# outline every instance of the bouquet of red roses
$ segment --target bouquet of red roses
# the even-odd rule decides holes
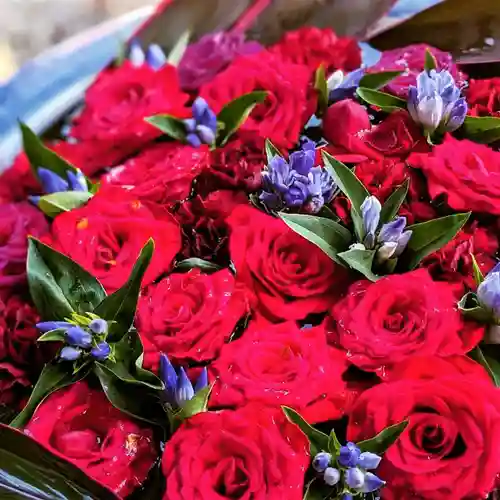
[[[85,95],[83,105],[62,125],[60,140],[45,142],[21,123],[24,151],[0,178],[0,410],[2,438],[0,492],[20,498],[100,498],[288,500],[413,499],[448,500],[485,498],[495,490],[500,468],[500,269],[497,264],[500,199],[500,82],[470,79],[456,67],[450,55],[422,44],[385,52],[375,66],[364,68],[356,40],[337,37],[332,30],[306,27],[290,32],[269,48],[245,39],[241,33],[214,33],[188,45],[185,37],[169,56],[157,45],[128,44],[126,56],[102,72]]]

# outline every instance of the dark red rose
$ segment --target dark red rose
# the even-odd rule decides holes
[[[157,71],[146,65],[135,67],[129,62],[125,62],[122,66],[110,68],[102,72],[96,81],[86,93],[83,112],[76,118],[70,132],[72,137],[81,141],[100,141],[104,147],[119,148],[124,155],[132,153],[144,145],[162,134],[160,130],[147,123],[143,118],[162,113],[178,116],[185,116],[184,106],[188,98],[180,89],[176,68],[167,64]]]
[[[16,158],[12,166],[3,172],[0,176],[0,203],[20,202],[25,201],[28,195],[40,193],[41,187],[32,172],[28,158],[23,151]]]
[[[186,421],[166,444],[162,462],[162,468],[166,481],[166,491],[162,500],[211,500],[216,498],[239,499],[273,499],[302,500],[304,479],[304,472],[309,462],[307,441],[299,429],[286,421],[281,410],[271,410],[259,405],[250,405],[236,411],[227,410],[217,413],[207,412],[198,414]]]
[[[376,474],[388,482],[383,490],[384,499],[391,500],[415,499],[432,500],[473,499],[485,498],[493,488],[496,476],[500,470],[500,451],[497,445],[500,435],[500,418],[499,391],[481,378],[459,376],[451,370],[449,377],[423,380],[403,380],[380,384],[366,391],[360,396],[350,414],[347,439],[356,442],[373,436],[387,427],[408,419],[410,424],[396,442],[385,453]]]
[[[72,462],[91,477],[109,488],[122,498],[130,494],[134,489],[143,484],[158,455],[153,440],[153,431],[138,423],[111,405],[102,391],[89,388],[86,382],[79,382],[68,387],[57,391],[51,395],[38,407],[29,423],[25,427],[24,432],[45,446]]]
[[[435,146],[431,153],[414,153],[409,157],[408,162],[412,167],[421,169],[427,179],[429,193],[432,199],[445,194],[447,203],[452,209],[457,210],[480,212],[496,215],[500,214],[500,152],[495,151],[487,146],[467,140],[458,140],[447,134],[442,144]]]
[[[21,409],[29,393],[29,389],[31,383],[27,373],[22,369],[8,362],[0,362],[0,405],[6,405],[13,409]]]
[[[468,291],[475,290],[476,286],[473,275],[473,266],[471,254],[474,256],[483,274],[487,274],[497,262],[494,256],[498,250],[498,240],[488,229],[472,224],[464,227],[449,243],[439,250],[425,258],[422,263],[429,271],[434,280],[447,282],[455,288],[456,297],[460,298]]]
[[[25,282],[26,274],[26,263],[28,236],[41,237],[48,231],[48,225],[42,212],[27,202],[16,203],[4,204],[0,206],[0,290],[11,289],[16,286],[21,285]]]
[[[215,112],[219,112],[225,104],[242,95],[254,91],[267,91],[268,95],[265,102],[256,106],[241,128],[243,132],[256,132],[262,139],[269,138],[275,146],[290,148],[296,144],[303,126],[316,109],[315,98],[310,95],[308,91],[310,83],[310,73],[306,67],[284,62],[265,51],[255,55],[237,58],[229,67],[200,89],[200,95],[205,98]]]
[[[234,191],[222,190],[213,192],[204,197],[198,196],[182,204],[176,213],[175,216],[181,226],[184,239],[182,254],[184,258],[196,257],[211,261],[216,260],[220,262],[229,262],[229,255],[227,246],[228,234],[228,227],[225,220],[238,205],[248,205],[248,198],[242,191]]]
[[[357,41],[353,38],[343,37],[338,37],[331,28],[321,29],[314,26],[306,26],[293,31],[288,31],[278,43],[270,47],[269,51],[278,56],[286,62],[307,66],[311,72],[315,72],[322,63],[325,67],[326,73],[330,74],[339,69],[349,72],[361,67],[361,51]]]
[[[500,117],[500,78],[495,78],[480,80],[470,80],[469,85],[466,91],[467,102],[469,107],[469,114],[473,116],[493,116]]]
[[[226,269],[210,274],[203,273],[197,268],[185,273],[173,273],[158,283],[149,287],[139,301],[137,321],[139,332],[143,341],[145,352],[145,366],[157,372],[160,353],[166,353],[172,361],[182,364],[193,362],[204,362],[216,358],[225,342],[229,340],[238,322],[247,312],[247,302],[243,290],[236,285],[233,275]]]
[[[330,341],[346,350],[350,361],[361,369],[369,371],[382,370],[387,366],[403,361],[415,355],[437,355],[444,356],[467,353],[482,339],[484,329],[478,325],[471,328],[469,324],[465,325],[460,313],[456,308],[456,298],[451,287],[445,283],[433,281],[426,270],[421,269],[407,274],[386,276],[374,283],[366,280],[361,280],[351,285],[345,298],[335,304],[331,312],[333,320],[332,327],[329,337]]]
[[[257,311],[272,321],[303,319],[310,314],[324,312],[332,305],[343,290],[346,277],[344,269],[337,265],[318,248],[287,227],[284,222],[249,206],[241,206],[236,208],[228,220],[231,231],[230,238],[230,254],[237,272],[237,278],[243,282],[255,296]]]
[[[175,220],[167,211],[156,205],[148,205],[138,200],[134,195],[119,187],[109,186],[100,190],[86,206],[61,214],[53,220],[51,237],[47,243],[72,258],[99,279],[109,293],[113,292],[125,283],[142,248],[151,237],[155,242],[155,249],[152,260],[144,277],[143,285],[146,286],[168,270],[181,245],[180,230]]]
[[[457,66],[454,64],[452,55],[448,53],[426,44],[415,44],[395,49],[383,51],[382,56],[376,65],[369,68],[369,72],[377,72],[399,70],[404,70],[404,73],[392,81],[386,86],[386,90],[393,94],[403,97],[407,96],[409,85],[416,85],[416,77],[424,70],[426,50],[429,49],[436,59],[438,70],[449,70],[459,87],[463,86],[466,76],[458,70]]]
[[[138,155],[113,170],[103,178],[105,183],[122,186],[130,190],[132,194],[141,200],[148,201],[170,206],[182,201],[190,195],[194,179],[202,172],[208,168],[210,158],[208,146],[203,146],[199,148],[195,148],[177,143],[165,142],[166,143],[155,144],[144,150]]]
[[[327,345],[325,331],[322,326],[300,329],[294,321],[275,325],[250,327],[241,338],[224,346],[219,357],[210,366],[210,374],[215,383],[210,402],[213,407],[239,407],[251,402],[259,402],[268,406],[275,406],[279,409],[281,405],[293,407],[309,422],[316,422],[337,419],[343,415],[347,402],[348,395],[342,376],[347,367],[345,356],[341,351]]]

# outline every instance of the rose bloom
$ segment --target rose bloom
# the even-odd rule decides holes
[[[155,243],[155,251],[143,281],[144,286],[152,282],[168,270],[181,245],[180,230],[175,220],[167,211],[156,205],[149,205],[140,201],[128,191],[118,187],[108,186],[101,189],[84,207],[61,214],[54,219],[52,230],[48,243],[57,250],[71,257],[100,281],[110,294],[126,282],[142,248],[151,237]]]
[[[243,290],[237,287],[233,276],[227,268],[209,275],[197,269],[193,269],[186,273],[173,273],[155,285],[150,286],[141,298],[138,306],[137,327],[143,341],[145,352],[145,366],[157,371],[161,352],[166,353],[172,361],[183,364],[190,362],[202,362],[214,359],[219,353],[224,343],[229,340],[238,322],[247,312],[247,303]]]
[[[28,241],[27,238],[30,235],[38,238],[44,235],[48,229],[48,225],[42,212],[27,202],[15,203],[4,204],[0,206],[0,291],[10,291],[13,287],[24,284],[26,279],[26,262]]]
[[[473,499],[486,498],[493,488],[496,477],[500,469],[500,450],[497,444],[500,438],[500,413],[498,388],[480,378],[461,376],[451,372],[449,376],[422,380],[405,379],[381,384],[364,392],[356,402],[350,414],[346,439],[355,442],[372,437],[387,427],[408,419],[409,425],[396,442],[385,453],[377,474],[387,482],[383,490],[384,499],[391,500],[414,499],[436,500]]]
[[[119,148],[123,156],[132,153],[148,142],[160,136],[162,132],[145,121],[144,118],[163,113],[181,117],[187,113],[184,107],[188,97],[180,89],[176,68],[167,64],[157,71],[145,64],[139,67],[135,67],[127,61],[121,66],[107,69],[101,73],[96,81],[86,93],[83,112],[76,118],[70,132],[72,137],[81,141],[100,141],[107,147]]]
[[[433,200],[443,194],[449,206],[455,210],[481,212],[494,215],[500,214],[500,153],[484,145],[467,140],[458,140],[448,134],[442,144],[435,146],[430,153],[416,153],[411,155],[408,160],[410,166],[422,170],[427,180],[429,194]]]
[[[0,204],[4,203],[19,202],[25,201],[28,195],[33,194],[37,194],[41,192],[41,187],[33,173],[28,159],[24,152],[20,152],[17,156],[12,166],[0,174]]]
[[[307,66],[311,72],[315,72],[322,63],[328,76],[338,69],[349,72],[361,67],[361,50],[355,38],[338,37],[331,28],[321,28],[308,26],[286,32],[281,40],[276,44],[270,47],[269,51],[287,62]]]
[[[81,381],[51,394],[37,409],[25,428],[24,432],[51,450],[73,463],[95,480],[113,490],[120,498],[124,498],[144,482],[157,457],[152,430],[137,422],[111,405],[102,391],[89,388],[86,382]]]
[[[404,70],[404,73],[389,83],[384,90],[394,94],[405,98],[407,96],[409,85],[415,86],[417,76],[424,70],[426,50],[429,49],[436,59],[438,70],[447,70],[451,73],[459,87],[463,86],[466,76],[458,70],[457,66],[454,64],[452,55],[448,53],[426,44],[416,44],[395,49],[383,51],[380,60],[373,66],[369,68],[369,72],[376,72]]]
[[[309,94],[310,80],[310,74],[306,67],[284,62],[265,51],[255,55],[237,58],[229,67],[200,89],[200,94],[217,113],[228,103],[241,95],[255,91],[268,91],[268,96],[264,102],[257,105],[240,129],[244,132],[256,132],[262,139],[269,138],[275,146],[289,148],[296,145],[302,128],[316,109],[316,96]]]
[[[451,287],[445,283],[433,281],[426,270],[421,269],[400,275],[390,275],[382,278],[375,283],[365,280],[361,280],[351,285],[345,297],[334,305],[330,315],[334,320],[329,337],[330,341],[346,350],[350,361],[361,369],[369,371],[382,370],[388,365],[403,361],[415,355],[438,355],[443,356],[467,353],[482,339],[484,328],[474,323],[465,325],[460,313],[456,308],[456,298]]]
[[[231,232],[229,245],[231,258],[237,271],[237,278],[246,285],[255,297],[257,311],[272,321],[293,320],[303,319],[310,314],[325,312],[335,301],[342,291],[346,276],[344,268],[337,265],[317,247],[287,227],[284,222],[249,206],[241,206],[236,208],[228,219]]]
[[[308,441],[297,427],[286,420],[281,410],[269,409],[259,405],[250,405],[236,411],[225,410],[217,413],[207,412],[198,414],[184,422],[165,446],[162,462],[162,468],[166,481],[166,490],[163,500],[200,500],[220,498],[302,500],[303,494],[304,474],[309,464]]]
[[[466,91],[466,96],[469,109],[469,114],[473,116],[493,116],[500,117],[500,78],[496,77],[491,79],[477,80],[473,79],[469,81],[469,85]]]
[[[464,227],[451,241],[442,248],[427,257],[422,261],[422,265],[426,267],[433,278],[438,281],[444,281],[455,287],[457,300],[470,290],[475,290],[477,286],[474,279],[472,256],[473,254],[483,274],[486,275],[497,263],[495,256],[498,250],[498,242],[497,237],[484,227],[479,227],[474,223]]]
[[[214,77],[228,66],[235,57],[242,55],[248,55],[260,52],[263,48],[258,42],[252,41],[245,41],[244,33],[231,33],[219,32],[205,35],[196,42],[189,45],[186,50],[178,66],[179,78],[183,89],[190,90],[196,90],[202,85],[211,81]]]
[[[121,166],[115,168],[104,177],[104,182],[113,185],[119,185],[131,191],[132,194],[141,200],[154,202],[162,205],[171,206],[185,199],[190,195],[194,179],[203,171],[208,168],[210,158],[208,146],[197,148],[170,142],[155,144],[143,150],[140,154],[126,162]]]
[[[22,408],[27,396],[29,395],[29,389],[31,386],[31,382],[28,375],[25,370],[9,362],[4,361],[0,363],[0,406],[6,405],[12,409],[20,411]]]
[[[300,329],[294,321],[275,325],[265,325],[249,328],[241,338],[224,346],[219,357],[210,366],[210,378],[216,381],[210,400],[211,407],[234,407],[243,406],[249,402],[257,402],[278,408],[282,405],[293,407],[310,423],[338,419],[343,415],[347,400],[347,392],[342,376],[347,367],[344,354],[336,349],[327,345],[324,326]]]

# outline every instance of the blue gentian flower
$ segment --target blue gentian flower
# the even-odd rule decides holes
[[[335,486],[340,480],[340,471],[337,469],[332,467],[328,467],[324,472],[323,477],[324,480],[327,485],[331,486]]]
[[[183,367],[180,367],[179,371],[176,389],[175,394],[175,401],[179,407],[182,407],[186,402],[191,400],[194,396],[195,392],[191,382],[188,377]]]
[[[61,350],[59,355],[60,359],[67,361],[74,361],[78,359],[82,355],[82,351],[74,347],[68,346],[64,346]]]
[[[92,345],[92,336],[89,332],[78,326],[72,326],[66,330],[66,341],[70,346],[74,346],[86,349],[90,348]]]
[[[193,117],[188,119],[183,120],[187,132],[186,141],[193,147],[198,147],[202,144],[206,144],[210,145],[214,143],[216,137],[217,127],[217,119],[215,114],[211,109],[206,101],[201,97],[197,97],[192,105],[192,111]]]
[[[492,312],[495,318],[500,318],[500,263],[498,263],[486,276],[483,282],[478,286],[477,295],[478,300],[482,307]]]
[[[338,460],[339,464],[345,467],[353,467],[356,465],[358,460],[361,453],[360,449],[352,442],[348,442],[346,445],[341,447],[339,453]]]
[[[97,346],[91,349],[91,356],[98,361],[102,361],[106,360],[109,356],[111,352],[111,350],[110,345],[106,342],[104,341],[99,343],[98,342]]]
[[[411,230],[405,230],[406,224],[406,217],[397,217],[395,220],[383,225],[378,236],[378,241],[383,244],[379,249],[377,255],[377,260],[382,261],[395,257],[399,257],[406,248],[410,239],[412,234]]]
[[[329,93],[329,103],[337,102],[354,96],[362,78],[365,74],[365,68],[359,68],[345,76],[341,70],[334,72],[329,78],[327,82]]]
[[[73,326],[71,323],[64,321],[49,321],[45,322],[40,322],[36,324],[37,329],[44,333],[58,329],[67,329]]]
[[[374,196],[367,196],[360,207],[363,221],[363,225],[365,232],[365,238],[364,243],[365,247],[370,249],[374,247],[375,243],[375,235],[379,225],[381,210],[382,207],[378,199]]]
[[[371,493],[383,487],[387,483],[379,478],[374,474],[370,472],[364,472],[364,483],[361,490],[364,493]]]
[[[314,458],[312,462],[312,468],[318,472],[324,472],[328,467],[332,459],[332,455],[329,453],[323,452],[319,452]]]
[[[98,318],[91,321],[89,325],[89,329],[96,334],[100,335],[105,334],[108,332],[108,324],[106,320]]]
[[[134,67],[140,67],[146,64],[154,70],[156,71],[162,68],[167,62],[167,57],[159,45],[153,44],[148,47],[145,53],[137,39],[135,39],[130,42],[128,59]]]
[[[369,452],[362,452],[358,458],[357,465],[363,469],[368,470],[377,468],[381,461],[381,457],[379,455]]]
[[[160,378],[165,386],[165,398],[167,402],[173,402],[175,398],[175,393],[177,385],[177,381],[178,377],[176,372],[167,355],[162,353],[160,357]]]
[[[430,71],[424,71],[417,76],[417,87],[410,86],[408,97],[408,110],[414,121],[422,125],[426,133],[431,134],[438,128],[442,131],[452,132],[461,126],[465,119],[468,107],[465,98],[461,97],[460,89],[456,85],[453,77],[448,70],[435,71],[434,69]]]
[[[360,490],[364,487],[365,481],[365,475],[362,470],[356,467],[350,467],[345,473],[345,481],[347,485],[351,488],[356,490]]]

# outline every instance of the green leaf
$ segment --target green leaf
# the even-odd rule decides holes
[[[61,213],[69,211],[80,207],[84,205],[92,198],[92,194],[88,192],[76,191],[68,191],[66,192],[58,192],[43,196],[39,199],[38,207],[48,216],[53,218]]]
[[[181,142],[185,142],[186,136],[186,129],[182,120],[173,116],[165,114],[160,114],[145,118],[145,121],[149,123],[157,128],[170,137]]]
[[[381,224],[387,223],[393,220],[396,216],[401,206],[405,199],[408,192],[410,181],[409,179],[406,179],[403,184],[396,189],[389,197],[384,204],[381,211],[380,218]]]
[[[500,387],[500,363],[495,359],[485,355],[479,346],[476,346],[473,350],[468,353],[468,356],[483,366],[492,380],[496,387]]]
[[[92,311],[106,296],[105,292],[99,281],[81,267],[74,261],[34,238],[30,237],[28,244],[27,271],[29,286],[32,298],[42,318],[46,320],[61,320],[69,316],[75,311],[81,313]]]
[[[174,66],[178,66],[185,52],[188,45],[191,34],[191,30],[186,30],[179,38],[176,43],[172,49],[169,53],[167,59],[167,63]]]
[[[471,252],[470,255],[472,260],[473,270],[473,274],[476,285],[479,286],[484,280],[484,275],[483,275],[475,257]]]
[[[285,415],[290,422],[298,426],[308,439],[310,444],[310,452],[311,456],[315,456],[318,452],[328,450],[329,436],[312,427],[300,414],[291,408],[286,406],[281,406],[282,409]]]
[[[191,258],[180,261],[176,264],[173,270],[175,272],[187,272],[195,268],[199,269],[206,273],[213,273],[222,269],[222,267],[218,264],[201,259],[197,258]]]
[[[341,444],[337,437],[334,429],[332,429],[329,436],[328,445],[328,449],[329,453],[333,456],[337,456],[340,450],[341,446]]]
[[[64,341],[66,337],[66,330],[64,329],[56,329],[51,331],[50,331],[40,336],[36,341],[40,342],[59,341],[60,342]]]
[[[0,440],[2,444],[0,448],[0,498],[15,500],[83,500],[97,499],[104,500],[119,500],[117,496],[110,490],[85,474],[83,470],[48,449],[24,433],[6,426],[0,426]]]
[[[375,106],[387,112],[391,112],[397,109],[406,109],[406,101],[402,99],[380,91],[361,87],[358,87],[357,92],[356,90],[358,96],[367,103],[373,106]]]
[[[500,118],[494,117],[477,117],[467,116],[461,129],[465,137],[473,141],[485,144],[489,144],[500,140]]]
[[[318,247],[329,257],[340,264],[337,254],[347,249],[352,239],[350,232],[338,223],[332,220],[327,218],[309,215],[280,213],[279,216],[291,229],[304,238]]]
[[[351,268],[361,273],[368,279],[372,281],[377,281],[380,277],[373,273],[372,268],[374,259],[376,252],[375,250],[366,250],[354,248],[338,254],[338,257],[343,261]]]
[[[256,105],[263,102],[267,97],[268,93],[265,91],[254,91],[238,97],[225,105],[219,113],[217,117],[217,121],[222,123],[223,127],[219,132],[217,139],[217,145],[222,146],[226,143],[232,134],[238,130],[240,126],[244,123],[253,110]]]
[[[318,68],[315,73],[315,80],[314,87],[318,94],[318,110],[320,115],[325,112],[328,106],[328,101],[329,95],[327,81],[324,64],[321,64]]]
[[[320,489],[316,488],[317,484],[317,483],[316,479],[312,479],[307,485],[304,493],[303,500],[324,500],[324,492],[320,491],[324,488],[323,487]]]
[[[406,420],[396,424],[395,424],[386,428],[375,436],[373,438],[359,442],[357,445],[362,452],[371,452],[379,455],[384,453],[390,446],[396,442],[399,437],[410,423]]]
[[[269,139],[266,139],[265,144],[265,148],[267,159],[267,164],[269,164],[275,156],[282,156],[281,152],[275,147]]]
[[[462,297],[458,304],[458,308],[461,313],[466,317],[474,320],[480,323],[489,324],[493,322],[493,317],[491,312],[483,308],[479,302],[475,293],[469,292]]]
[[[370,89],[377,90],[383,87],[399,76],[404,72],[402,71],[386,71],[382,72],[372,73],[367,73],[362,77],[358,86],[366,89]]]
[[[432,53],[428,47],[426,50],[424,67],[425,71],[429,72],[432,70],[436,70],[438,65],[437,66],[437,61],[435,57]]]
[[[75,375],[72,374],[68,363],[51,362],[44,367],[32,392],[27,404],[11,423],[11,427],[20,428],[26,425],[39,405],[51,394],[58,389],[68,386],[75,382],[84,378],[89,372],[84,370]]]
[[[41,167],[45,168],[66,179],[68,171],[77,172],[76,167],[45,146],[38,136],[25,124],[20,121],[20,126],[22,137],[24,150],[30,162],[33,173],[38,178],[37,168]]]
[[[159,392],[141,384],[133,384],[125,382],[118,377],[106,366],[100,363],[94,363],[94,372],[101,384],[101,386],[108,399],[113,406],[133,417],[153,424],[163,426],[166,422],[166,417],[160,401]]]
[[[455,214],[410,226],[407,229],[412,231],[412,235],[409,241],[407,248],[403,254],[403,261],[406,269],[410,270],[415,268],[423,258],[444,246],[447,243],[454,238],[467,221],[471,212]]]
[[[128,331],[132,325],[134,319],[142,281],[153,255],[154,249],[154,243],[153,238],[149,240],[140,252],[139,256],[125,285],[112,294],[106,297],[96,308],[94,312],[102,318],[112,323],[110,325],[108,339],[113,342],[119,341]]]

